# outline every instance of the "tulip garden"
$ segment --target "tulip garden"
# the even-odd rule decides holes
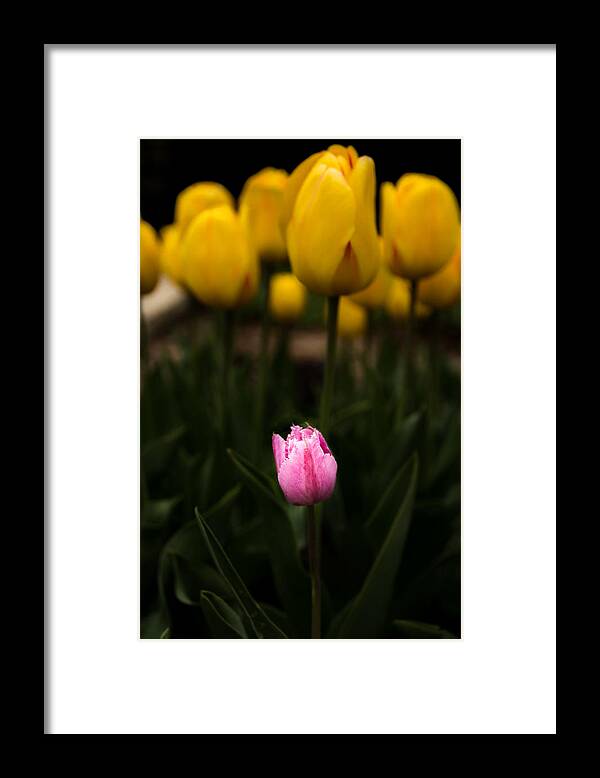
[[[194,168],[182,189],[169,194],[170,222],[154,223],[142,209],[140,231],[140,284],[142,299],[151,299],[162,276],[190,300],[190,313],[157,343],[142,313],[140,332],[140,634],[142,638],[420,639],[461,638],[461,575],[460,191],[426,167],[415,169],[381,160],[363,151],[359,140],[352,144],[330,143],[294,158],[294,140],[286,150],[292,164],[284,171],[270,159],[240,172],[244,183],[236,192]],[[256,349],[244,348],[250,331],[257,332]],[[299,353],[300,338],[312,345],[308,356]],[[460,179],[460,144],[453,161]]]

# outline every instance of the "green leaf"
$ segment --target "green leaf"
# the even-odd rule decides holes
[[[286,634],[290,635],[293,631],[285,613],[277,608],[265,602],[260,602],[261,607],[271,620],[278,627]]]
[[[402,638],[409,639],[439,639],[448,638],[457,639],[456,635],[436,625],[416,621],[404,620],[394,620],[391,625],[399,634]]]
[[[209,590],[226,598],[231,596],[230,586],[214,567],[202,534],[195,519],[179,529],[168,541],[162,550],[158,566],[158,581],[160,601],[167,623],[171,627],[174,637],[208,637],[208,625],[199,604],[202,590]]]
[[[343,617],[335,619],[330,631],[332,637],[345,638],[374,638],[379,636],[385,624],[392,596],[394,582],[402,557],[411,520],[418,476],[418,455],[411,457],[409,487],[361,590],[342,613]]]
[[[419,437],[425,432],[426,408],[420,408],[401,419],[397,422],[393,432],[394,437],[399,437],[398,451],[405,456],[409,454],[411,450],[418,442]]]
[[[191,520],[178,529],[168,540],[163,549],[163,555],[175,555],[186,559],[193,567],[197,567],[201,564],[206,563],[210,563],[210,556],[206,548],[203,538],[196,521]]]
[[[372,409],[372,403],[368,400],[360,400],[340,410],[332,417],[331,427],[334,429],[343,423],[368,412]]]
[[[178,600],[186,605],[200,606],[201,592],[209,587],[211,591],[217,592],[221,595],[226,597],[230,594],[230,589],[223,577],[210,564],[193,562],[178,554],[169,554],[174,572],[174,593]]]
[[[410,486],[413,468],[413,461],[411,458],[397,473],[382,496],[365,524],[365,528],[375,550],[379,550],[388,533],[398,505],[400,505]]]
[[[213,586],[205,581],[198,585],[193,576],[188,575],[188,571],[182,569],[182,564],[186,561],[171,553],[163,554],[161,556],[159,576],[159,592],[161,613],[164,614],[166,622],[170,629],[170,638],[200,638],[209,636],[208,627],[201,608],[195,600],[199,599],[197,592]],[[210,566],[213,576],[217,577],[218,573]]]
[[[379,473],[379,477],[374,481],[375,493],[379,495],[385,490],[398,471],[418,448],[423,438],[426,428],[426,411],[422,409],[414,412],[404,418],[397,429],[393,429],[381,448],[384,452],[384,458]]]
[[[250,462],[241,455],[229,450],[230,457],[246,483],[260,501],[263,509],[261,515],[276,588],[296,633],[300,637],[308,636],[310,632],[311,606],[311,588],[310,577],[302,565],[298,551],[298,547],[287,504],[278,499],[274,499],[268,477],[262,473]]]
[[[234,609],[229,606],[220,596],[208,591],[201,591],[201,606],[209,626],[211,632],[214,638],[248,638],[245,628],[241,619]]]
[[[179,426],[165,435],[147,444],[143,449],[141,454],[143,467],[148,479],[150,479],[162,473],[168,465],[176,450],[184,434],[185,430],[185,426]]]
[[[183,497],[179,496],[177,497],[158,500],[146,500],[143,505],[141,513],[141,529],[148,530],[160,529],[167,525],[170,517],[174,509],[181,501]]]
[[[160,639],[169,639],[171,636],[170,628],[168,626],[162,633],[160,636]]]
[[[205,519],[213,518],[231,506],[237,498],[241,490],[241,484],[237,484],[224,494],[215,504],[205,511],[204,516]]]
[[[434,602],[448,598],[454,615],[458,615],[460,599],[460,526],[455,533],[451,536],[442,551],[432,562],[407,584],[403,588],[400,594],[395,600],[392,609],[392,614],[399,615],[423,611]],[[456,599],[453,593],[457,593]]]
[[[428,487],[441,480],[454,463],[460,467],[460,443],[461,437],[460,418],[460,414],[457,410],[450,418],[444,433],[434,466],[428,480]]]
[[[197,520],[204,537],[206,545],[218,570],[229,584],[235,596],[248,618],[257,638],[283,638],[287,637],[268,617],[252,597],[222,547],[215,535],[196,507],[195,511]]]
[[[286,504],[283,500],[273,480],[257,468],[247,459],[240,454],[230,449],[226,450],[233,463],[241,474],[248,485],[257,493],[268,499],[272,504],[281,509],[286,510]]]
[[[141,619],[140,627],[140,639],[156,639],[160,638],[165,630],[166,623],[159,611],[154,611]]]

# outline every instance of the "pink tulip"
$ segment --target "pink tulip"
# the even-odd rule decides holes
[[[272,434],[272,445],[278,480],[287,502],[297,505],[313,505],[329,498],[333,492],[336,480],[337,464],[322,435],[318,430],[310,426],[305,428],[293,424],[285,442],[280,435]]]

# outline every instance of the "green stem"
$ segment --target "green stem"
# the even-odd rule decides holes
[[[417,297],[417,290],[418,280],[411,280],[410,285],[410,292],[409,313],[406,332],[405,349],[405,357],[406,361],[405,370],[405,388],[409,406],[411,402],[414,389],[414,378],[415,374],[414,355],[414,340],[415,318],[415,312]]]
[[[371,308],[367,308],[367,322],[365,342],[366,343],[367,351],[370,352],[373,347],[375,322],[374,321],[374,313]]]
[[[373,354],[374,340],[374,314],[372,309],[368,308],[367,311],[367,323],[364,340],[364,356],[363,363],[368,367],[372,366],[375,362]]]
[[[142,309],[140,304],[140,354],[143,368],[147,365],[149,353],[149,337],[147,323]]]
[[[327,352],[325,365],[323,391],[321,396],[320,419],[320,431],[324,436],[328,433],[329,429],[330,418],[334,384],[337,335],[337,324],[339,300],[339,296],[333,296],[328,298],[327,333]]]
[[[229,443],[229,426],[231,367],[233,355],[234,327],[235,311],[232,309],[224,311],[222,319],[222,352],[221,375],[222,428],[223,440],[227,446]]]
[[[281,324],[279,328],[279,341],[278,352],[282,360],[289,360],[290,348],[290,338],[291,326],[288,324]]]
[[[270,320],[269,315],[269,294],[271,269],[267,263],[263,267],[263,299],[260,342],[259,367],[257,385],[255,431],[253,443],[255,460],[261,449],[261,443],[264,421],[264,414],[267,380],[268,364],[269,366],[268,352]]]
[[[320,519],[317,515],[314,504],[307,506],[306,526],[307,528],[307,543],[310,575],[311,579],[311,639],[320,639],[321,635],[321,593],[320,560],[321,547],[320,540]]]
[[[439,312],[436,311],[431,318],[432,330],[432,334],[430,346],[430,401],[429,403],[431,416],[433,420],[437,414],[437,409],[439,393],[440,373],[441,348],[440,325]]]

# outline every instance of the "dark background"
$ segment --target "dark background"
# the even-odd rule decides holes
[[[199,181],[214,181],[223,184],[237,200],[246,180],[266,166],[285,169],[289,173],[310,154],[323,150],[333,143],[354,146],[359,154],[371,156],[375,161],[377,181],[377,206],[379,206],[379,186],[385,181],[396,182],[401,175],[408,172],[423,173],[438,176],[452,188],[460,202],[461,147],[458,139],[405,140],[389,139],[384,140],[326,139],[295,140],[291,139],[235,140],[142,140],[140,142],[141,217],[158,229],[173,222],[175,199],[179,192],[189,185]]]

